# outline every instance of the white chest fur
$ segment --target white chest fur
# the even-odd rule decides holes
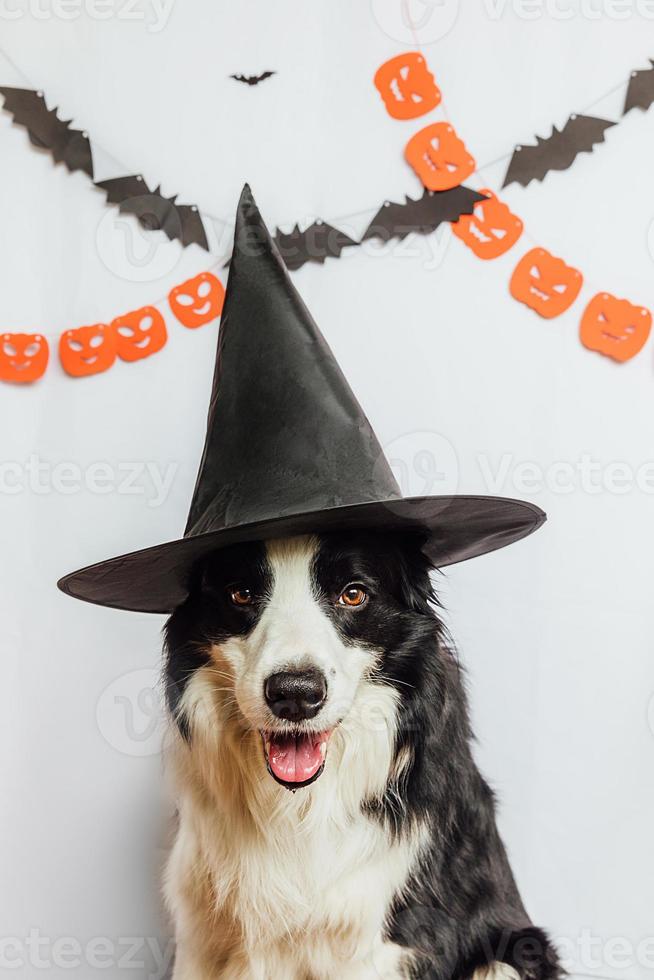
[[[416,849],[409,842],[389,845],[382,830],[363,817],[345,833],[334,827],[315,832],[315,826],[299,824],[284,840],[281,826],[274,836],[253,840],[239,834],[215,817],[210,827],[198,825],[196,813],[187,819],[184,815],[169,868],[169,892],[180,923],[179,944],[200,953],[195,974],[175,973],[175,980],[208,980],[214,976],[268,980],[339,980],[346,977],[395,978],[403,975],[398,971],[400,954],[382,940],[385,919],[394,895],[402,889]]]
[[[395,980],[402,977],[403,952],[383,941],[385,921],[394,896],[401,892],[420,851],[420,836],[393,842],[381,824],[361,813],[361,799],[385,786],[391,762],[390,726],[367,725],[355,734],[346,728],[334,736],[326,771],[314,786],[294,794],[277,786],[260,765],[258,734],[231,731],[228,726],[208,744],[196,737],[192,751],[178,745],[177,768],[181,791],[180,828],[168,868],[167,897],[176,922],[179,951],[174,980],[348,980]],[[216,708],[209,677],[196,677],[189,693],[197,731],[215,731],[216,725],[202,726],[198,713]],[[387,692],[386,717],[394,715],[393,693]],[[380,710],[380,688],[375,684],[375,707]]]

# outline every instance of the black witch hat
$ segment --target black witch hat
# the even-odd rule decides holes
[[[292,283],[247,185],[238,204],[234,248],[221,324],[205,446],[183,538],[107,560],[69,574],[60,580],[59,587],[71,596],[107,606],[145,612],[170,612],[187,597],[190,568],[203,555],[232,543],[335,530],[366,529],[421,531],[425,538],[424,550],[438,567],[496,550],[529,534],[545,520],[543,511],[531,504],[506,498],[463,495],[404,498],[372,429],[327,344]]]

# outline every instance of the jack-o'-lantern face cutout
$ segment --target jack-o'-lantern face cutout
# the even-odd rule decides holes
[[[542,248],[535,248],[530,251],[520,260],[513,273],[510,283],[510,291],[512,296],[532,309],[541,316],[548,319],[558,316],[570,307],[578,295],[583,282],[583,277],[579,271],[567,265],[563,260],[552,255]]]
[[[386,62],[379,68],[374,77],[374,83],[382,98],[389,115],[396,119],[406,120],[420,117],[435,108],[441,102],[441,94],[422,55],[414,52],[410,52],[395,57]]]
[[[427,189],[434,191],[448,190],[460,185],[476,169],[475,161],[449,124],[443,122],[430,125],[421,130],[410,139],[405,148],[405,157]]]
[[[221,314],[225,295],[224,287],[218,278],[210,273],[204,272],[174,288],[169,295],[170,308],[176,317],[186,328],[197,328],[215,319]]]
[[[452,224],[453,233],[466,244],[478,258],[487,260],[497,258],[511,249],[521,236],[523,229],[523,221],[511,212],[507,205],[500,201],[492,191],[485,189],[480,191],[488,200],[476,202],[473,215],[464,215],[456,222]]]
[[[117,355],[124,361],[132,362],[149,356],[161,350],[167,340],[167,333],[165,321],[161,313],[155,308],[151,306],[146,306],[118,317],[112,321],[111,326],[115,334]]]
[[[652,317],[650,311],[607,293],[599,293],[591,299],[582,316],[580,327],[580,338],[585,347],[624,363],[638,354],[648,339],[652,323]]]
[[[0,380],[8,382],[21,383],[28,383],[39,379],[45,372],[49,357],[49,346],[45,337],[39,334],[6,333],[0,336]]]
[[[116,335],[112,327],[104,324],[91,325],[65,331],[60,337],[59,352],[62,366],[70,376],[81,377],[103,372],[112,366],[116,358]]]

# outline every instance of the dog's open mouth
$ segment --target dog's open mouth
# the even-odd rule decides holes
[[[324,768],[328,741],[333,731],[329,730],[324,732],[285,732],[265,731],[261,732],[267,769],[276,781],[290,790],[306,787],[315,781],[322,773]]]

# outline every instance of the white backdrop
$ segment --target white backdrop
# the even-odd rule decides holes
[[[399,247],[358,249],[293,275],[387,448],[411,469],[421,449],[438,459],[434,488],[524,496],[548,510],[549,522],[537,535],[506,550],[448,570],[440,586],[468,677],[481,766],[499,793],[501,826],[529,910],[560,940],[572,971],[620,980],[646,977],[654,965],[652,581],[654,378],[651,342],[636,360],[621,367],[581,348],[576,331],[583,304],[600,288],[654,306],[653,112],[632,111],[597,150],[541,184],[507,189],[502,197],[523,217],[531,238],[585,272],[583,295],[569,313],[547,323],[508,296],[509,274],[530,240],[495,262],[481,263],[445,230]],[[149,689],[158,670],[162,618],[116,612],[74,602],[55,591],[56,577],[82,564],[173,537],[182,530],[201,446],[217,326],[188,331],[168,317],[170,341],[159,355],[88,380],[66,378],[55,358],[44,380],[29,388],[1,386],[0,615],[3,679],[0,691],[2,802],[0,809],[0,968],[29,979],[41,976],[160,976],[167,932],[156,891],[171,809],[161,770],[159,717]],[[406,138],[432,118],[403,124],[388,118],[370,80],[379,63],[409,46],[397,3],[281,0],[100,2],[8,0],[0,5],[0,44],[33,84],[128,169],[214,214],[231,216],[242,182],[248,179],[271,225],[370,210],[342,226],[357,235],[381,201],[419,190],[401,155]],[[478,161],[492,161],[608,92],[654,52],[653,5],[626,1],[416,3],[424,51],[444,95],[448,113]],[[170,287],[215,261],[194,246],[184,252],[108,209],[84,176],[56,167],[0,112],[1,322],[4,329],[41,330],[52,339],[64,328],[96,322],[165,296]],[[594,114],[618,118],[625,89],[593,107]],[[228,75],[278,71],[259,87],[238,85]],[[506,161],[486,169],[478,186],[500,187]],[[0,83],[26,84],[1,56]],[[118,175],[122,169],[103,154],[98,177]],[[224,229],[217,224],[211,240],[218,256],[225,250]],[[420,493],[425,481],[414,471],[404,489]]]

